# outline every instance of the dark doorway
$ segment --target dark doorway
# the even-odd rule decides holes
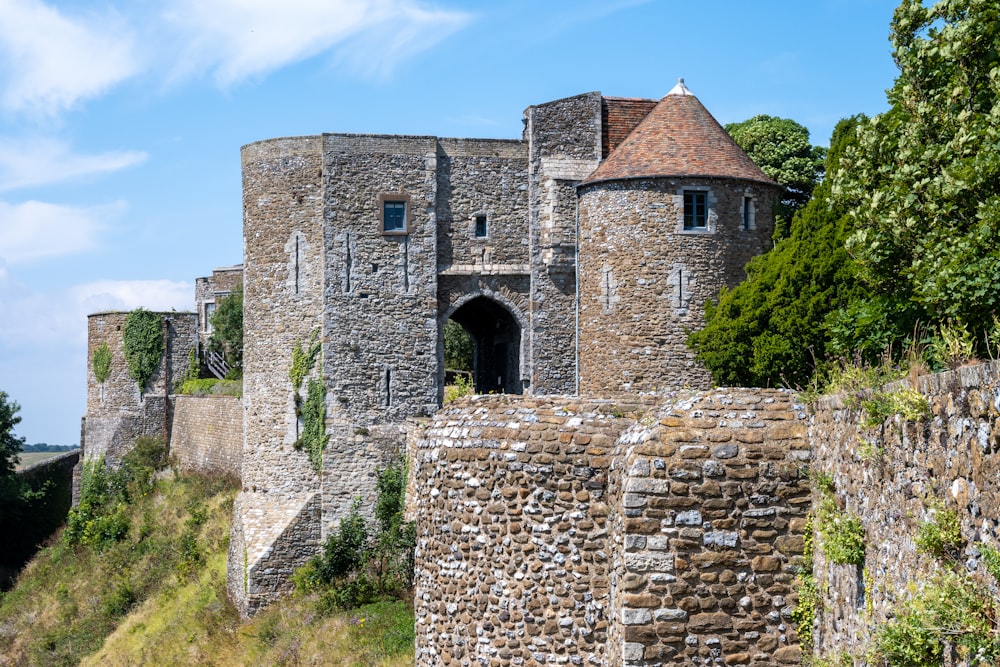
[[[473,361],[473,378],[476,393],[497,393],[522,394],[523,388],[519,371],[520,327],[508,310],[496,302],[486,297],[478,297],[460,306],[450,318],[461,325],[470,336],[474,344]]]

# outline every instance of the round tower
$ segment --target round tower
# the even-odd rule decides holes
[[[710,388],[711,377],[684,344],[688,333],[703,326],[705,301],[716,298],[721,287],[733,287],[745,277],[744,267],[750,258],[768,249],[773,225],[772,207],[781,187],[761,171],[680,80],[590,176],[578,185],[579,244],[578,267],[578,328],[580,394],[632,393],[679,387]]]

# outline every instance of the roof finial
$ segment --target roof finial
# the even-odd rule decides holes
[[[673,89],[671,89],[668,95],[672,95],[693,96],[693,93],[685,86],[683,77],[678,78],[678,82]]]

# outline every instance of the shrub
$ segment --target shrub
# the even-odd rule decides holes
[[[183,382],[178,392],[183,395],[205,396],[210,395],[233,396],[238,397],[242,396],[242,380],[221,380],[214,378],[208,378],[206,379],[188,379]]]
[[[92,357],[92,365],[94,374],[99,384],[103,384],[107,380],[110,375],[110,368],[112,359],[112,355],[109,347],[107,343],[103,343],[94,350]]]
[[[930,509],[930,518],[919,525],[915,541],[918,550],[940,559],[951,558],[955,556],[962,546],[962,539],[960,521],[958,514],[954,509],[945,509],[938,504],[934,504]]]

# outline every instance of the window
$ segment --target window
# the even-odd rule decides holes
[[[410,221],[409,217],[410,213],[409,209],[410,197],[404,194],[379,194],[379,208],[381,232],[387,235],[405,235],[409,233]]]
[[[747,231],[753,229],[754,206],[752,197],[746,196],[743,203],[743,230]]]
[[[405,231],[406,225],[406,211],[405,202],[384,201],[383,208],[383,232],[400,232]]]
[[[684,190],[684,229],[706,229],[708,216],[707,213],[707,192],[703,191],[698,191]]]
[[[488,236],[487,219],[487,215],[477,215],[475,218],[475,237],[480,238],[484,238]]]
[[[204,305],[205,318],[204,325],[204,330],[209,333],[213,332],[211,320],[216,308],[216,304],[213,302],[206,302]]]

